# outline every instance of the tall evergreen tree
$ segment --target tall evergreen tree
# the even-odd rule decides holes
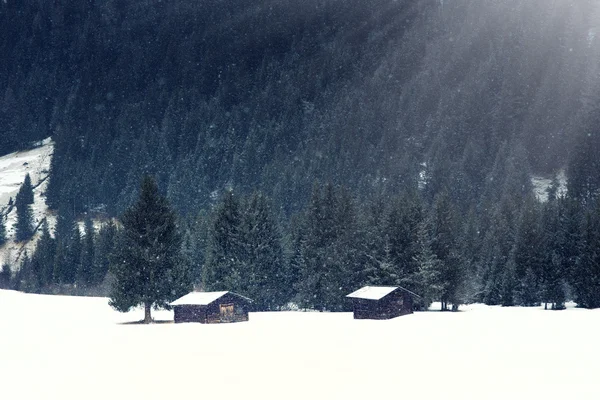
[[[43,288],[53,283],[54,263],[56,248],[56,243],[50,234],[46,218],[42,223],[42,232],[34,253],[33,257],[40,265],[40,281]]]
[[[93,254],[92,284],[97,285],[101,284],[105,278],[109,270],[110,260],[114,249],[117,232],[117,229],[114,222],[110,221],[103,225],[98,232],[97,239],[94,243],[95,246]]]
[[[11,285],[11,281],[12,275],[10,266],[7,263],[3,263],[0,269],[0,288],[3,289],[9,289]]]
[[[548,201],[544,206],[542,214],[542,260],[541,283],[541,299],[544,303],[546,309],[549,303],[552,309],[563,309],[566,295],[565,291],[566,279],[567,277],[563,268],[564,265],[562,247],[563,238],[561,234],[560,223],[560,210],[557,199],[551,194]]]
[[[517,284],[515,273],[515,268],[514,255],[511,254],[509,257],[508,262],[504,268],[504,271],[502,279],[501,294],[500,292],[501,302],[502,306],[515,306],[515,292]]]
[[[384,229],[385,234],[384,238],[387,245],[387,255],[392,266],[393,271],[386,272],[386,275],[395,277],[390,281],[381,283],[389,285],[399,285],[411,290],[417,290],[416,283],[419,266],[416,260],[419,249],[417,243],[417,238],[420,224],[423,218],[422,206],[420,197],[413,195],[404,195],[392,203],[391,209],[386,218]]]
[[[600,247],[600,206],[593,210],[589,210],[584,214],[584,218],[581,227],[581,233],[579,245],[579,255],[577,258],[572,280],[573,292],[575,299],[579,306],[587,308],[596,308],[600,307],[600,254],[598,250]]]
[[[241,205],[236,195],[231,191],[227,191],[216,210],[210,231],[206,262],[203,271],[203,285],[208,290],[227,290],[243,292],[242,278],[246,273],[243,261],[244,248],[241,236]]]
[[[242,241],[245,248],[243,261],[246,266],[247,273],[245,293],[254,300],[258,310],[274,310],[284,305],[291,297],[289,272],[283,254],[280,234],[272,214],[268,201],[262,193],[256,192],[249,199],[242,215],[241,228]]]
[[[32,209],[30,204],[22,204],[17,206],[17,220],[15,226],[15,240],[19,242],[27,240],[31,238],[33,234],[33,218]]]
[[[77,283],[87,287],[92,285],[94,281],[94,258],[95,244],[94,240],[95,236],[95,230],[92,221],[89,217],[84,220],[84,235],[82,240],[81,253],[81,258],[79,264],[79,268],[77,271]]]
[[[15,204],[17,209],[17,221],[15,227],[15,238],[17,242],[27,240],[31,238],[33,234],[33,213],[31,205],[33,202],[33,190],[29,174],[27,174],[23,183],[17,195]]]
[[[356,215],[352,200],[346,195],[342,189],[336,190],[330,183],[321,188],[316,184],[309,204],[303,216],[301,240],[296,243],[299,263],[298,268],[298,280],[296,286],[296,299],[302,307],[323,310],[339,311],[345,309],[344,295],[364,282],[359,282],[363,267],[359,263],[365,253],[361,243]]]
[[[31,180],[29,173],[27,173],[16,197],[15,203],[18,207],[21,204],[34,204],[34,197],[33,188]]]
[[[159,194],[158,187],[153,178],[146,176],[142,181],[140,194],[137,202],[127,209],[122,218],[123,230],[123,238],[110,266],[115,278],[110,297],[110,305],[117,310],[125,312],[138,305],[143,305],[145,310],[144,323],[151,323],[151,308],[168,307],[169,302],[184,294],[191,289],[191,278],[180,258],[181,240],[176,223],[176,217],[167,200]]]
[[[4,216],[1,212],[0,214],[0,246],[4,245],[5,244],[7,239],[6,236],[6,228],[4,220]]]
[[[460,233],[460,229],[456,217],[456,212],[447,194],[444,192],[437,196],[431,211],[431,247],[439,262],[441,285],[441,296],[442,310],[447,310],[448,304],[452,304],[452,309],[456,311],[464,296],[465,281],[464,266],[461,261],[460,256],[460,251],[457,240]]]
[[[416,247],[418,250],[415,260],[418,266],[418,285],[417,289],[424,299],[424,306],[426,310],[432,302],[441,298],[444,286],[442,278],[442,273],[441,262],[433,251],[432,244],[430,220],[426,219],[419,224],[417,235]]]
[[[514,254],[515,258],[515,270],[516,278],[519,283],[516,293],[516,300],[518,304],[526,306],[532,306],[541,303],[540,294],[543,265],[543,236],[539,203],[530,195],[523,205],[521,213]]]

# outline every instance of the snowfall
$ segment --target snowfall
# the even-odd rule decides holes
[[[172,324],[172,311],[155,312],[154,318],[163,322],[148,325],[136,324],[143,316],[142,309],[123,314],[110,309],[107,298],[91,298],[36,295],[0,290],[0,399],[191,399],[401,399],[600,399],[600,310],[569,309],[562,311],[545,311],[540,308],[507,308],[478,305],[463,306],[458,313],[422,312],[386,321],[353,320],[351,313],[284,312],[251,313],[249,322],[207,325],[193,323]]]

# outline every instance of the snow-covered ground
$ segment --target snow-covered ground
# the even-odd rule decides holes
[[[55,147],[50,137],[38,143],[36,147],[30,150],[13,153],[0,157],[0,214],[5,216],[8,243],[0,249],[0,263],[7,262],[14,265],[16,260],[22,251],[23,243],[14,243],[14,226],[16,222],[16,209],[8,206],[10,197],[14,200],[27,173],[29,173],[34,187],[34,203],[32,207],[34,222],[38,223],[47,215],[48,211],[44,195],[48,182],[50,163],[54,148]],[[35,239],[24,246],[31,252],[35,243]],[[49,222],[52,227],[54,220],[49,217]]]
[[[8,399],[268,399],[491,399],[599,399],[600,381],[598,374],[600,310],[570,309],[556,312],[533,308],[506,308],[471,305],[456,313],[418,313],[387,321],[354,321],[350,313],[251,313],[248,323],[213,325],[168,323],[148,325],[122,324],[143,318],[143,310],[122,315],[110,309],[105,298],[76,298],[24,294],[10,291],[0,291],[0,397]],[[154,317],[171,320],[172,312],[160,312]]]

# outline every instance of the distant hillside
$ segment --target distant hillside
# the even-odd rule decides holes
[[[500,198],[502,181],[522,190],[528,186],[530,172],[547,176],[568,165],[582,177],[576,183],[598,175],[598,168],[585,168],[588,156],[576,150],[596,147],[577,144],[591,132],[597,137],[600,96],[600,7],[598,1],[494,0],[331,0],[236,2],[222,0],[122,1],[89,2],[77,0],[22,2],[7,0],[0,7],[0,126],[2,151],[12,151],[27,141],[52,136],[56,142],[48,198],[51,208],[69,207],[79,211],[100,208],[117,215],[132,201],[142,173],[153,173],[178,210],[188,215],[208,206],[228,187],[244,192],[258,188],[268,193],[283,216],[301,210],[316,179],[349,186],[359,199],[416,189],[420,173],[427,179],[422,192],[429,202],[439,191],[447,191],[463,211]]]

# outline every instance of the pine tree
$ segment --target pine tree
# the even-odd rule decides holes
[[[64,261],[62,283],[73,284],[77,281],[78,272],[81,268],[82,241],[78,223],[74,220],[71,230],[70,235],[66,242],[64,242],[65,248],[65,256]]]
[[[3,246],[6,242],[6,228],[4,220],[4,216],[1,212],[0,214],[0,246]]]
[[[93,223],[89,217],[84,220],[84,234],[82,242],[81,258],[77,272],[77,280],[78,284],[88,287],[92,285],[94,280],[93,276],[95,243],[94,242],[95,233]]]
[[[3,263],[1,268],[0,269],[0,288],[3,289],[9,289],[11,285],[11,281],[12,275],[10,266],[6,263]]]
[[[59,284],[64,283],[68,281],[68,273],[66,269],[67,265],[66,263],[66,259],[65,242],[57,240],[56,243],[56,249],[54,258],[53,269],[53,283]]]
[[[93,254],[92,283],[94,285],[99,285],[105,278],[109,270],[110,260],[114,249],[117,232],[115,224],[111,221],[101,227],[97,235],[97,239],[94,243],[95,246]]]
[[[387,279],[381,283],[388,285],[399,285],[411,290],[417,290],[416,283],[416,278],[419,268],[418,264],[415,260],[418,252],[417,243],[418,230],[423,217],[421,201],[419,197],[412,195],[404,195],[393,202],[390,210],[385,221],[384,231],[387,247],[387,256],[391,264],[391,270],[386,271]]]
[[[35,273],[33,264],[31,258],[26,250],[22,255],[20,259],[20,265],[18,270],[15,276],[15,286],[14,286],[16,290],[31,293],[35,293],[39,288],[37,277]]]
[[[442,193],[437,196],[431,212],[431,234],[432,242],[431,246],[434,253],[439,261],[442,291],[441,294],[442,310],[447,310],[448,304],[452,304],[453,311],[456,311],[464,295],[465,280],[464,267],[460,259],[460,253],[457,241],[457,237],[460,231],[457,223],[455,211],[446,192]]]
[[[514,255],[515,259],[515,272],[518,283],[518,287],[516,293],[516,302],[521,305],[528,306],[538,305],[540,302],[540,286],[544,261],[542,252],[543,244],[543,237],[539,204],[531,195],[525,202],[522,209],[515,247]]]
[[[224,195],[216,211],[209,234],[209,241],[205,265],[203,271],[203,284],[206,290],[226,290],[243,292],[242,283],[242,277],[245,273],[245,266],[242,261],[244,250],[241,235],[241,205],[233,192],[227,191]]]
[[[589,210],[585,213],[581,228],[581,234],[579,244],[579,255],[576,262],[572,279],[573,292],[575,299],[579,306],[587,308],[596,308],[600,307],[600,255],[598,251],[600,247],[600,207],[595,210]]]
[[[17,206],[24,204],[34,204],[34,199],[33,188],[31,180],[30,175],[27,173],[16,197],[15,203]]]
[[[504,269],[504,274],[502,278],[501,295],[500,293],[502,306],[514,306],[515,304],[514,300],[515,294],[516,284],[514,256],[510,255],[509,260]]]
[[[244,210],[241,223],[241,235],[243,244],[245,248],[244,261],[247,273],[245,293],[255,301],[257,310],[274,310],[284,305],[290,298],[290,284],[279,233],[268,202],[263,194],[256,192],[250,198]]]
[[[15,240],[19,242],[27,240],[31,238],[33,234],[33,217],[32,212],[31,205],[27,204],[22,204],[17,207],[17,220],[15,226]]]
[[[33,234],[33,213],[31,205],[33,202],[33,190],[29,174],[27,174],[23,183],[21,186],[16,198],[15,204],[17,209],[17,220],[15,228],[15,238],[17,242],[27,240],[31,238]]]
[[[441,298],[442,294],[443,286],[441,271],[441,263],[432,249],[431,229],[429,220],[425,220],[419,224],[417,235],[417,241],[416,245],[417,249],[415,260],[418,266],[418,275],[417,279],[418,285],[417,289],[424,299],[424,306],[426,310],[432,302]]]
[[[542,255],[543,261],[541,275],[541,297],[546,309],[549,302],[552,309],[563,309],[566,295],[565,292],[565,286],[566,276],[562,268],[564,264],[562,257],[562,244],[563,238],[561,234],[560,223],[560,209],[557,201],[554,195],[550,192],[548,201],[544,206],[542,217]]]
[[[321,188],[318,184],[314,186],[310,202],[301,218],[301,232],[295,244],[293,268],[297,270],[298,276],[295,288],[297,301],[301,307],[320,310],[341,311],[347,307],[343,296],[364,283],[364,268],[361,261],[365,257],[364,236],[360,231],[353,201],[344,189],[335,189],[332,185],[328,184]]]
[[[42,288],[44,288],[53,283],[54,262],[56,250],[56,242],[51,236],[48,227],[47,221],[45,218],[42,224],[42,232],[34,253],[33,259],[40,264],[40,281]]]
[[[202,284],[203,267],[206,261],[206,255],[209,231],[210,227],[208,212],[202,211],[187,228],[184,236],[183,243],[182,255],[189,266],[194,284]]]
[[[142,182],[140,195],[136,203],[126,210],[122,218],[123,230],[123,239],[112,260],[111,267],[115,279],[110,298],[110,305],[117,310],[125,312],[138,305],[143,304],[145,311],[144,323],[152,322],[151,308],[168,307],[169,302],[184,294],[191,289],[191,278],[180,258],[181,240],[176,223],[176,217],[167,200],[159,194],[157,185],[153,178],[146,176]]]

